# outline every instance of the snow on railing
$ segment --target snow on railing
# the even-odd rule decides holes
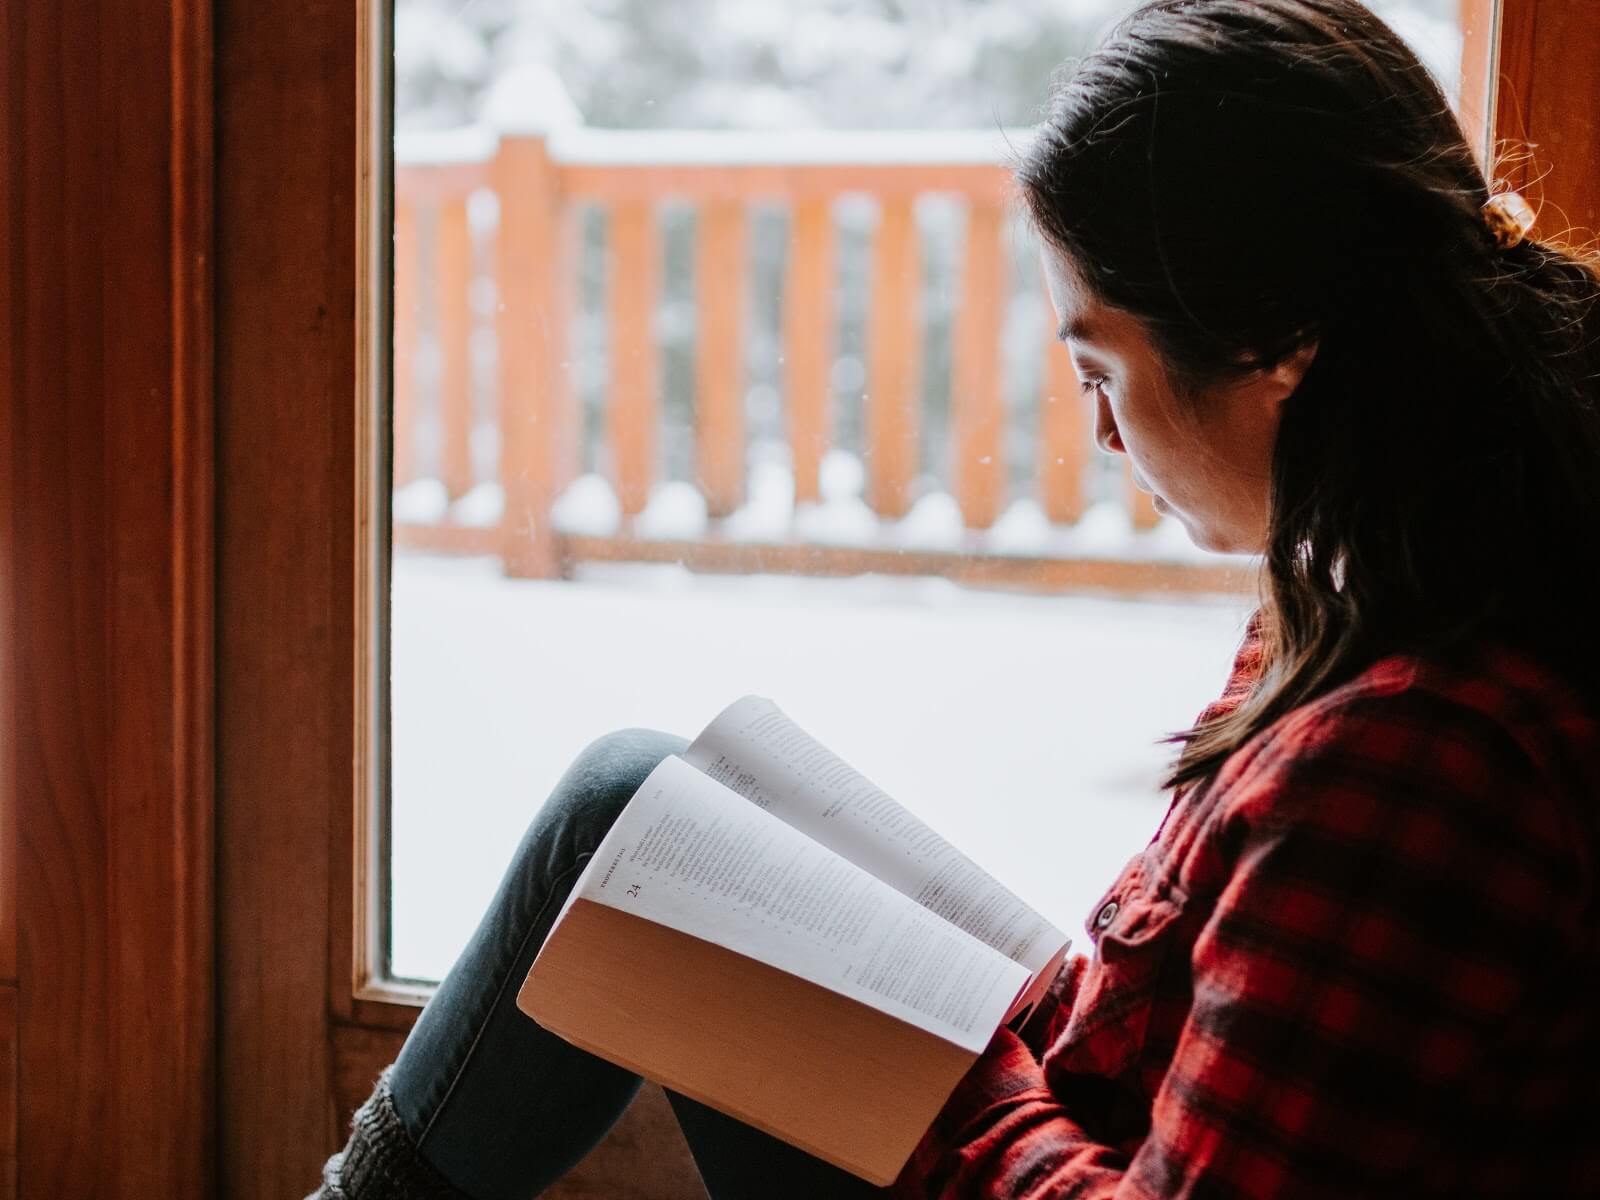
[[[393,466],[397,543],[498,554],[513,575],[559,575],[576,546],[621,557],[652,542],[722,543],[915,554],[1187,563],[1198,557],[1175,522],[1159,520],[1143,496],[1113,476],[1090,438],[1088,413],[1064,350],[1054,340],[1042,287],[1032,290],[1035,399],[1026,418],[1008,412],[1003,396],[1008,304],[1018,295],[1008,275],[1008,220],[1018,213],[1007,161],[1026,147],[1029,130],[783,133],[589,130],[566,115],[546,129],[511,133],[480,128],[399,135],[396,140]],[[661,207],[696,206],[691,480],[657,479],[663,383],[658,337],[663,284]],[[918,315],[927,293],[916,206],[932,194],[957,200],[960,258],[949,318],[948,479],[923,469],[922,364],[930,331]],[[746,418],[751,206],[776,202],[789,213],[780,324],[783,436],[752,435]],[[840,211],[866,202],[871,283],[864,301],[860,455],[835,438]],[[587,420],[577,397],[572,347],[581,206],[604,209],[607,366],[602,413]],[[1008,469],[1020,444],[1028,459]]]

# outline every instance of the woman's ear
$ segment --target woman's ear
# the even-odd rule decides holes
[[[1259,368],[1243,376],[1235,386],[1236,394],[1243,393],[1239,397],[1258,408],[1275,414],[1284,401],[1296,391],[1317,354],[1319,341],[1313,338],[1271,366]]]
[[[1305,374],[1316,357],[1320,343],[1318,339],[1312,338],[1274,366],[1269,373],[1272,377],[1276,387],[1282,389],[1282,398],[1286,398],[1298,388]]]

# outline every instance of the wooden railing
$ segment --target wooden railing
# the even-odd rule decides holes
[[[1068,357],[1044,321],[1036,461],[1025,477],[1057,549],[1001,553],[985,539],[1010,501],[1001,348],[1010,281],[1005,234],[1013,188],[996,133],[825,133],[784,139],[739,133],[652,133],[575,129],[549,135],[466,132],[409,138],[396,147],[393,465],[397,546],[498,555],[509,575],[553,578],[581,558],[672,560],[707,569],[925,573],[1032,586],[1213,589],[1239,586],[1242,574],[1189,555],[1137,491],[1125,483],[1098,505],[1120,507],[1127,536],[1074,548],[1072,533],[1085,514],[1087,474],[1098,453]],[[796,511],[822,501],[818,478],[830,443],[836,249],[834,201],[845,195],[870,196],[878,213],[871,239],[862,443],[865,504],[889,532],[911,507],[921,440],[918,197],[935,193],[958,196],[966,209],[959,290],[950,327],[950,491],[965,527],[961,545],[945,552],[869,544],[809,544],[799,529],[758,542],[725,538],[720,527],[747,500],[744,351],[750,206],[777,201],[789,208],[789,231],[781,323],[783,408]],[[661,376],[653,325],[662,282],[659,207],[668,200],[696,206],[693,484],[705,502],[705,533],[691,538],[644,537],[633,528],[654,489]],[[571,217],[586,203],[606,209],[609,366],[602,430],[619,520],[611,533],[564,531],[554,517],[557,500],[582,472],[584,422],[569,367],[577,239]]]

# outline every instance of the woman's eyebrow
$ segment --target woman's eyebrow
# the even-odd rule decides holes
[[[1063,342],[1068,340],[1085,341],[1091,341],[1095,339],[1097,332],[1096,328],[1092,321],[1085,317],[1074,317],[1062,322],[1057,332],[1057,339]]]

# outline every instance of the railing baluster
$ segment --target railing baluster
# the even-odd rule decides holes
[[[415,202],[397,195],[394,207],[393,285],[392,434],[392,483],[395,488],[402,487],[416,478],[416,427],[417,413],[415,368],[419,310],[421,298],[418,276],[419,258],[418,225]]]
[[[1039,474],[1042,506],[1050,522],[1065,524],[1076,522],[1084,512],[1084,470],[1090,455],[1090,424],[1078,380],[1065,347],[1059,342],[1051,308],[1046,306],[1043,394],[1041,398]]]
[[[867,502],[875,513],[898,518],[909,509],[909,485],[918,464],[918,349],[920,261],[911,194],[883,197],[874,242],[868,337],[867,448]]]
[[[470,345],[472,325],[471,288],[473,251],[465,197],[455,197],[441,204],[438,215],[436,309],[442,364],[439,397],[441,443],[440,476],[451,499],[464,495],[475,483],[471,453],[472,403]]]
[[[1005,309],[1005,268],[1001,238],[1002,212],[998,204],[974,198],[968,208],[964,261],[954,346],[951,431],[955,494],[967,528],[980,530],[993,524],[1005,502],[1007,479],[1003,448],[1004,407],[1001,383],[1000,339]]]
[[[742,313],[748,267],[746,249],[746,213],[742,202],[712,199],[700,206],[696,256],[697,326],[696,369],[696,474],[711,517],[727,516],[742,504],[744,485],[745,427],[743,408]]]
[[[507,575],[547,578],[561,573],[560,545],[548,517],[561,480],[562,445],[568,435],[561,365],[566,358],[568,251],[562,240],[561,203],[554,169],[543,137],[503,137],[493,164],[493,181],[502,205],[496,247],[496,271],[499,300],[496,325],[500,375],[499,416],[501,434],[499,476],[505,495],[499,547]]]
[[[648,502],[656,461],[658,354],[653,319],[659,295],[659,237],[652,205],[643,199],[615,203],[610,212],[610,250],[608,279],[611,373],[606,422],[616,491],[623,514],[632,517],[643,511]]]
[[[802,198],[793,205],[784,302],[784,328],[785,388],[796,503],[820,500],[818,481],[820,462],[831,438],[830,381],[834,311],[833,301],[835,241],[830,198],[822,196]]]
[[[886,520],[906,514],[921,461],[922,255],[915,213],[918,196],[933,193],[964,195],[970,208],[953,329],[949,486],[968,530],[990,528],[1004,509],[1009,492],[1003,341],[1009,292],[1004,218],[1012,186],[1003,166],[981,162],[916,164],[897,151],[878,162],[854,148],[840,160],[734,163],[714,144],[705,162],[673,145],[659,162],[647,148],[628,160],[587,156],[580,138],[572,162],[553,163],[542,134],[510,133],[445,162],[425,143],[397,164],[394,225],[393,466],[395,487],[435,474],[453,500],[473,487],[474,389],[470,352],[483,312],[473,305],[477,251],[468,199],[485,186],[495,190],[501,215],[491,254],[496,297],[497,403],[504,516],[498,529],[422,515],[419,504],[395,526],[396,547],[455,553],[499,552],[508,575],[549,577],[564,573],[568,559],[675,557],[715,569],[931,571],[966,580],[1026,579],[1061,586],[1147,586],[1152,579],[1198,589],[1236,586],[1226,570],[1111,558],[1042,557],[1024,565],[980,553],[808,544],[746,546],[711,533],[687,546],[655,546],[637,537],[630,519],[645,510],[659,471],[663,370],[655,327],[666,265],[656,206],[670,197],[700,205],[695,287],[700,326],[694,366],[694,479],[713,518],[737,511],[747,489],[744,335],[750,281],[748,204],[771,197],[792,205],[781,320],[784,419],[797,503],[819,502],[821,464],[837,432],[833,387],[839,254],[833,200],[843,192],[875,196],[880,211],[870,253],[863,429],[867,505]],[[607,308],[610,366],[601,455],[626,517],[618,535],[557,533],[550,525],[551,504],[585,462],[584,416],[567,367],[575,277],[572,220],[583,203],[610,209]],[[1121,471],[1112,488],[1136,530],[1159,523],[1150,498],[1130,487],[1125,464],[1101,463],[1093,444],[1092,418],[1067,355],[1049,330],[1046,341],[1038,427],[1038,499],[1051,523],[1070,524],[1082,519],[1092,467]],[[432,433],[419,358],[420,343],[436,333],[440,352],[438,452],[419,453],[420,433]]]

